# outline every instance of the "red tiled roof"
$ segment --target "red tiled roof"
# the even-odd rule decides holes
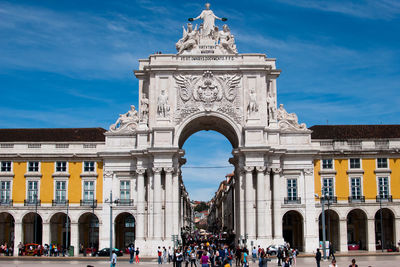
[[[400,125],[316,125],[308,128],[313,131],[311,135],[311,139],[331,139],[335,140],[356,139],[387,139],[400,138]]]
[[[20,129],[0,129],[0,142],[104,142],[105,138],[104,134],[106,131],[105,129],[98,127],[100,128],[42,128]]]

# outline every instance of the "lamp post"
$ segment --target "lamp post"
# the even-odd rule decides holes
[[[66,243],[65,247],[67,250],[68,256],[69,254],[69,244],[68,246],[69,238],[69,202],[67,201],[65,201],[66,205]]]
[[[91,233],[90,237],[91,249],[92,256],[93,255],[94,241],[94,227],[93,223],[95,216],[94,210],[95,208],[95,202],[94,197],[93,195],[92,202],[92,206],[91,204],[92,212],[92,220],[88,223],[90,223],[90,229]]]
[[[322,230],[323,242],[322,246],[323,252],[323,259],[326,260],[326,237],[325,220],[325,212],[324,208],[325,202],[325,196],[321,196],[321,202],[322,212],[321,216],[322,222]],[[319,195],[317,194],[315,194],[315,197],[319,198]]]
[[[381,250],[383,253],[384,249],[384,233],[383,222],[382,205],[382,196],[380,193],[379,197],[380,209],[380,222],[381,238]]]
[[[104,202],[110,204],[110,238],[109,242],[110,250],[110,261],[112,261],[112,255],[113,245],[112,247],[113,241],[113,232],[112,209],[113,208],[112,205],[113,203],[117,203],[119,199],[113,200],[112,195],[112,189],[110,192],[110,198]]]
[[[37,243],[37,193],[34,193],[35,209],[34,227],[34,241],[36,245]]]
[[[327,215],[328,219],[327,225],[328,224],[327,228],[328,228],[327,238],[329,242],[329,248],[331,245],[331,241],[330,226],[330,204],[331,198],[328,194],[327,199],[328,201],[327,205],[328,205]]]

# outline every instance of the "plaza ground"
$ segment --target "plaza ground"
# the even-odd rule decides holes
[[[55,266],[59,267],[70,266],[79,266],[86,267],[87,265],[91,265],[95,267],[106,266],[111,266],[105,257],[103,261],[98,259],[90,260],[90,258],[86,258],[85,260],[65,259],[61,260],[57,259],[45,259],[47,260],[38,259],[32,260],[24,258],[20,260],[8,260],[4,257],[0,257],[0,267],[6,266],[8,267],[31,266]],[[339,267],[344,267],[349,266],[352,258],[355,258],[359,267],[367,266],[378,267],[397,266],[400,259],[400,255],[363,255],[361,254],[357,256],[341,256],[336,258]],[[314,257],[301,257],[298,258],[296,267],[316,266]],[[155,259],[146,259],[138,265],[153,267],[159,266]],[[118,260],[117,266],[134,266],[138,264],[129,264],[128,258],[124,257]],[[329,267],[329,261],[321,262],[321,267]],[[277,266],[276,260],[274,260],[267,266]],[[251,263],[249,267],[257,267],[258,264]],[[172,264],[164,264],[165,267],[172,267]]]

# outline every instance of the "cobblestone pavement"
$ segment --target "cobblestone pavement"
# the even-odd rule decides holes
[[[30,266],[34,267],[43,266],[53,266],[57,267],[76,266],[86,267],[87,265],[91,265],[95,267],[99,267],[110,266],[109,262],[104,259],[104,261],[95,260],[93,261],[79,261],[71,259],[59,261],[57,260],[16,260],[6,260],[0,257],[0,267],[9,267]],[[359,267],[391,267],[400,266],[400,255],[392,256],[372,256],[362,255],[364,256],[355,257]],[[315,260],[310,257],[305,258],[298,258],[296,267],[316,266]],[[350,264],[352,257],[336,257],[338,267],[346,267]],[[172,264],[158,265],[154,259],[149,261],[138,264],[144,267],[172,267]],[[132,266],[139,265],[137,264],[130,264],[126,258],[120,258],[117,263],[117,267]],[[277,267],[276,259],[268,264],[268,267]],[[330,262],[326,261],[327,262],[321,262],[321,267],[328,267]],[[251,263],[250,267],[258,267],[259,264]],[[181,267],[185,267],[184,263]]]

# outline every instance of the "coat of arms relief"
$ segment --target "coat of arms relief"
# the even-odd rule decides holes
[[[176,123],[179,123],[189,115],[199,111],[204,111],[208,112],[213,111],[219,111],[229,116],[238,123],[242,123],[242,113],[240,99],[238,95],[242,78],[241,74],[234,74],[230,75],[226,74],[220,75],[216,75],[210,71],[206,71],[201,75],[190,75],[178,74],[174,75],[177,87],[177,110],[175,113],[175,119]]]

